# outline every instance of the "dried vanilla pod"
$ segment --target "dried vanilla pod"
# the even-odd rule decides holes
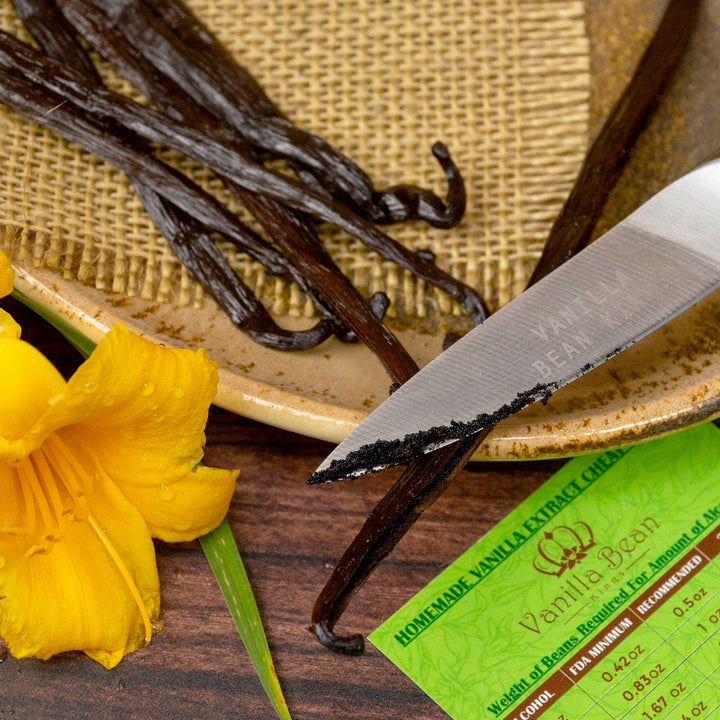
[[[356,655],[364,652],[364,640],[360,634],[339,635],[334,632],[334,627],[357,591],[427,507],[445,490],[492,429],[487,427],[477,435],[469,437],[416,459],[372,511],[362,527],[345,551],[317,599],[312,614],[311,629],[322,644],[338,653]],[[693,27],[700,0],[670,0],[660,24],[641,61],[640,74],[657,73],[650,83],[657,93],[664,86],[677,63],[677,55],[686,45]],[[573,225],[574,214],[578,212],[577,223],[583,228],[579,235],[589,234],[597,221],[610,191],[619,177],[619,172],[603,172],[598,186],[592,172],[592,166],[587,159],[570,196],[580,198],[597,191],[600,201],[588,204],[569,202],[563,212],[564,220],[569,228]],[[611,158],[622,158],[628,154],[642,127],[637,123],[633,132],[613,132],[605,128],[618,122],[617,108],[623,108],[625,104],[642,102],[643,106],[634,109],[640,117],[646,118],[656,107],[658,100],[655,95],[642,92],[634,78],[623,94],[601,133],[602,143]],[[551,243],[530,283],[539,279],[581,249],[585,241],[575,242],[576,236],[571,233],[572,240],[567,245],[557,222]],[[413,476],[413,469],[424,461],[431,462],[438,453],[445,453],[444,466],[439,472],[448,476],[438,483],[432,476],[432,469],[419,483]],[[673,46],[672,57],[666,56],[668,43]],[[598,153],[597,147],[592,147],[590,155]]]
[[[467,311],[476,323],[487,317],[488,309],[479,294],[418,254],[408,249],[339,203],[312,193],[292,179],[268,169],[251,157],[249,149],[229,140],[225,131],[223,138],[210,138],[205,132],[101,87],[85,88],[77,84],[71,74],[58,63],[33,59],[29,51],[16,42],[16,48],[8,48],[3,59],[7,67],[16,68],[51,91],[62,95],[88,112],[98,116],[107,116],[149,141],[160,143],[185,154],[203,164],[241,189],[276,201],[303,213],[336,225],[359,239],[368,247],[384,257],[411,271],[417,277],[449,294]],[[12,45],[8,36],[6,46]]]

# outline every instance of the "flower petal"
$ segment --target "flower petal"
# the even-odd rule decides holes
[[[0,527],[0,634],[16,657],[35,656],[44,659],[63,651],[82,650],[109,669],[117,664],[124,655],[145,644],[145,631],[141,613],[118,566],[100,537],[86,519],[69,524],[63,538],[51,545],[49,550],[28,555],[28,538],[18,533],[11,533]],[[87,499],[90,514],[128,572],[141,596],[148,615],[154,622],[159,614],[159,586],[153,545],[143,518],[107,478],[96,476],[92,494]],[[0,496],[21,503],[17,474],[5,463],[0,463]]]
[[[208,409],[217,389],[217,365],[208,359],[204,352],[162,347],[132,333],[118,323],[101,340],[92,354],[68,381],[66,390],[28,435],[28,439],[48,434],[60,427],[75,425],[83,434],[83,439],[111,477],[130,477],[134,483],[154,486],[184,478],[202,458]]]
[[[180,542],[194,539],[214,529],[226,515],[234,490],[239,470],[224,470],[200,465],[196,467],[183,479],[153,487],[118,480],[119,488],[141,512],[147,523],[152,536],[168,542]]]
[[[7,256],[0,249],[0,298],[10,294],[13,290],[14,278],[14,272]]]
[[[12,441],[21,440],[51,406],[52,401],[64,391],[66,382],[54,367],[36,348],[21,340],[0,337],[0,397],[2,401],[2,413],[0,413],[0,459],[9,460],[25,456],[33,447],[29,445],[26,449],[21,441],[19,444]]]

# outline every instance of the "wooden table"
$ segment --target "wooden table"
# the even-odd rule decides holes
[[[338,558],[396,475],[396,471],[330,486],[309,487],[305,480],[330,450],[330,445],[264,426],[213,408],[209,418],[206,461],[212,465],[243,468],[228,516],[254,588],[279,676],[294,720],[384,719],[440,720],[448,716],[371,645],[363,657],[340,657],[323,648],[306,629],[313,604]],[[176,546],[157,543],[157,556],[163,592],[163,629],[147,647],[126,658],[114,671],[108,671],[79,653],[47,661],[17,660],[0,651],[0,718],[58,720],[161,719],[258,720],[274,717],[197,542]],[[369,633],[544,481],[563,461],[469,465],[451,488],[422,518],[356,596],[337,629]],[[718,47],[718,3],[714,0],[707,5],[684,72],[669,91],[671,101],[682,87],[691,87],[697,102],[678,120],[673,101],[655,117],[609,206],[605,223],[615,221],[633,207],[628,204],[668,182],[680,156],[697,162],[719,145],[717,67],[707,49]],[[593,52],[595,133],[612,100],[623,87],[653,23],[664,6],[664,1],[588,0],[588,24]],[[17,313],[27,339],[42,348],[67,375],[80,361],[74,350],[34,316],[7,300],[2,305]]]
[[[370,644],[362,657],[340,657],[321,646],[307,629],[312,605],[339,556],[394,478],[396,471],[329,486],[307,486],[306,479],[329,451],[330,445],[252,422],[213,407],[207,430],[207,463],[219,466],[243,468],[228,517],[254,588],[279,677],[294,720],[334,718],[439,720],[448,716]],[[198,543],[171,545],[157,543],[157,558],[162,586],[163,628],[149,646],[127,657],[111,672],[78,653],[43,661],[0,655],[0,718],[56,720],[151,719],[257,720],[274,717]],[[357,595],[337,629],[369,633],[540,484],[562,461],[485,464],[466,468],[456,483],[425,515]],[[68,375],[81,360],[72,348],[49,327],[12,301],[2,302],[22,323],[24,337],[41,348]]]

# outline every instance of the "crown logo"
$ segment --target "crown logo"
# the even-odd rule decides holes
[[[543,538],[538,542],[538,552],[533,561],[533,565],[538,572],[550,575],[560,576],[567,570],[572,568],[585,558],[589,549],[595,545],[592,531],[586,523],[579,521],[569,525],[556,526],[552,531],[546,531]]]

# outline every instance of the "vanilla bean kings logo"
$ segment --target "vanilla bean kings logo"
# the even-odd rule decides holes
[[[593,533],[587,523],[579,521],[569,525],[560,525],[549,531],[545,531],[542,539],[538,542],[537,553],[533,561],[533,566],[538,572],[559,577],[568,570],[572,569],[586,557],[589,551],[595,544]]]
[[[647,572],[640,573],[628,581],[626,574],[638,557],[643,555],[646,549],[645,544],[659,528],[659,522],[649,515],[615,543],[598,546],[593,531],[588,523],[581,521],[556,525],[542,534],[531,562],[533,569],[542,575],[557,578],[558,582],[552,584],[552,599],[545,598],[542,608],[525,610],[518,622],[521,627],[538,635],[551,626],[563,616],[572,617],[589,602],[601,602],[604,597],[611,597],[603,605],[602,612],[606,614],[618,605],[627,593],[619,587],[624,582],[637,587],[647,582]],[[578,626],[577,630],[583,634],[591,628],[592,622],[588,627]],[[574,635],[571,640],[578,641]]]

